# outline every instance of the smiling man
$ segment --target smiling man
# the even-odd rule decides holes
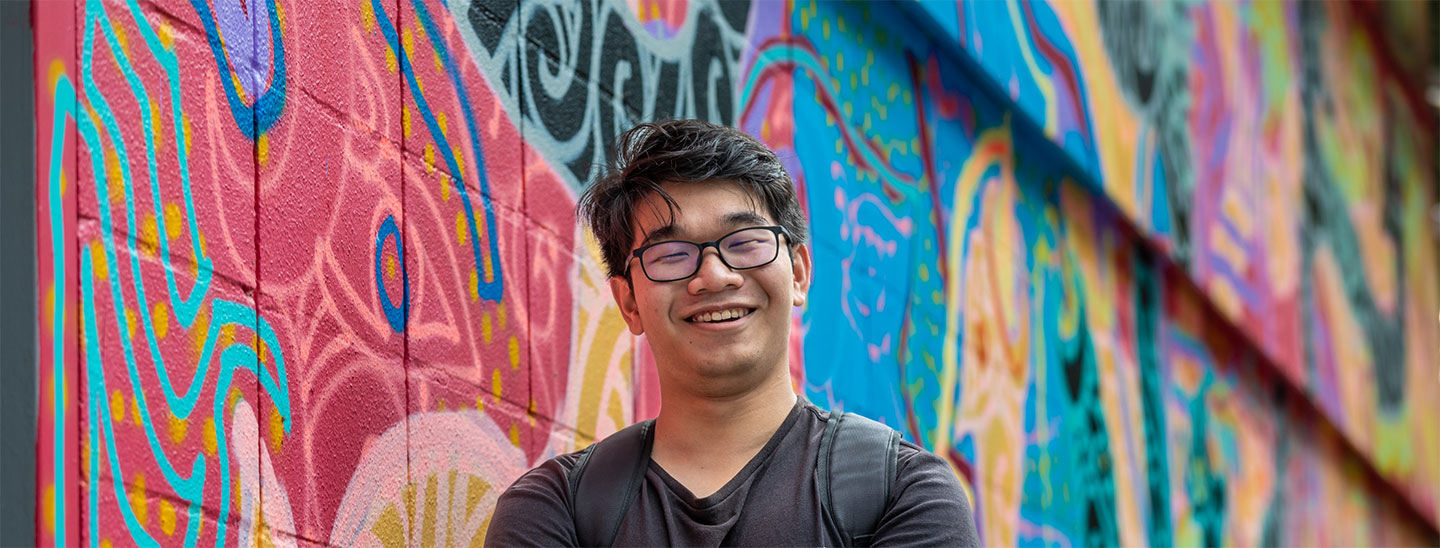
[[[644,545],[649,546],[787,545],[978,545],[973,519],[957,479],[943,461],[883,426],[853,414],[832,414],[797,396],[790,381],[787,347],[792,309],[805,303],[812,273],[805,218],[789,178],[776,155],[752,137],[730,128],[687,119],[638,125],[617,140],[618,164],[581,196],[579,212],[599,240],[614,297],[632,333],[647,335],[657,366],[663,405],[657,418],[626,429],[584,450],[551,459],[520,478],[501,496],[490,525],[486,544],[502,546]]]

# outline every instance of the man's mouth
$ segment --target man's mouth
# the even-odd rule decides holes
[[[719,323],[735,321],[752,313],[756,309],[748,308],[737,308],[700,313],[686,319],[687,322],[694,323]]]

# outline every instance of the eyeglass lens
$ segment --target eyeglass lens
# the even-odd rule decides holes
[[[716,246],[724,263],[734,269],[744,269],[762,266],[774,260],[778,255],[778,238],[775,232],[765,228],[753,228],[732,233],[718,242]],[[690,277],[698,270],[699,260],[702,254],[700,245],[690,242],[676,241],[659,244],[643,251],[641,260],[646,275],[655,281],[672,281]]]

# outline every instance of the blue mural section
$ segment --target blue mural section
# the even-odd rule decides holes
[[[1164,115],[1150,119],[1155,146],[1137,157],[1152,191],[1145,196],[1155,222],[1139,231],[1125,208],[1108,197],[1077,62],[1054,11],[1044,3],[993,2],[923,3],[900,10],[882,10],[869,3],[796,3],[779,30],[751,37],[756,46],[740,102],[753,106],[740,122],[787,157],[810,216],[816,277],[800,323],[805,335],[802,390],[814,402],[872,416],[947,459],[972,496],[982,537],[993,545],[1215,545],[1283,539],[1296,542],[1380,538],[1375,532],[1328,521],[1354,509],[1335,499],[1306,507],[1282,508],[1287,483],[1298,475],[1312,482],[1306,489],[1389,500],[1371,485],[1327,471],[1357,456],[1311,439],[1332,439],[1332,428],[1289,403],[1288,389],[1192,286],[1183,282],[1183,248],[1157,254],[1145,238],[1166,234],[1175,221],[1169,161],[1177,142],[1166,141]],[[915,25],[919,16],[946,33],[894,32]],[[1269,509],[1261,518],[1246,514],[1250,508]],[[779,68],[789,80],[766,73]],[[771,16],[762,5],[753,16]]]
[[[905,6],[911,21],[930,28],[944,48],[966,52],[956,58],[959,63],[976,63],[987,78],[977,85],[992,88],[1010,101],[1017,110],[1038,123],[1047,137],[1059,144],[1087,175],[1099,179],[1101,172],[1089,118],[1086,91],[1079,80],[1081,73],[1075,50],[1049,2],[961,0],[956,2],[918,2]]]

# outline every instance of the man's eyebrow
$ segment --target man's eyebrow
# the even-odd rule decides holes
[[[671,239],[677,231],[676,226],[672,223],[659,227],[647,234],[643,240],[636,247],[643,247],[653,242]]]
[[[725,222],[727,226],[734,228],[746,226],[767,225],[772,222],[754,211],[733,212],[725,217]],[[645,237],[636,247],[643,247],[654,242],[675,239],[679,229],[672,223],[659,227],[648,233]]]
[[[752,211],[745,211],[732,213],[726,216],[726,221],[729,226],[734,227],[764,225],[769,225],[770,221],[756,212]]]

